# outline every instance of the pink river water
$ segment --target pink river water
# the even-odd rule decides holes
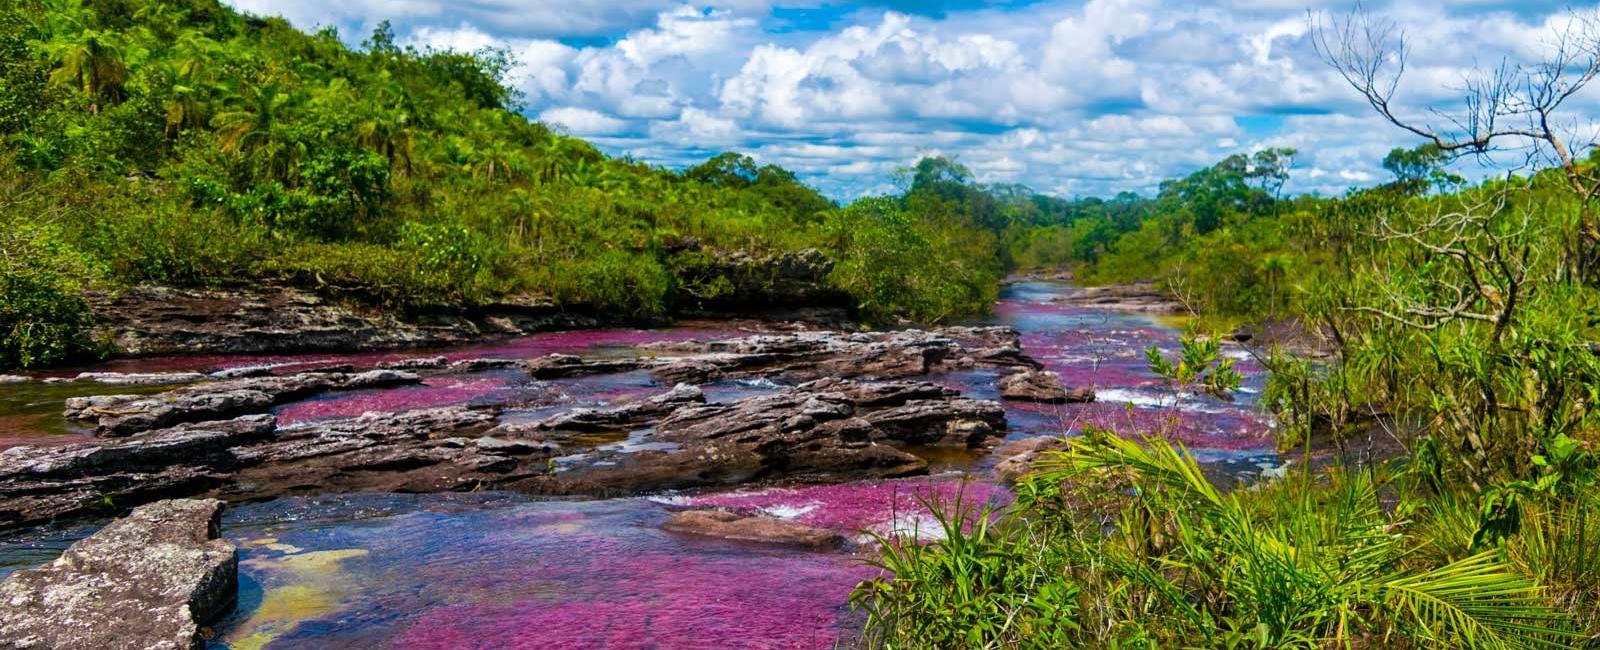
[[[924,478],[806,486],[772,486],[603,500],[542,500],[506,493],[435,495],[362,494],[291,498],[231,507],[223,532],[241,545],[241,601],[208,647],[240,650],[303,648],[752,649],[817,650],[850,646],[860,622],[845,602],[854,585],[877,574],[865,562],[865,543],[834,551],[808,551],[682,535],[659,528],[674,508],[713,506],[783,518],[865,539],[868,533],[937,537],[938,527],[924,504],[1003,505],[1010,497],[989,471],[998,458],[981,456],[937,462],[940,473]],[[1264,381],[1262,368],[1240,355],[1246,385],[1236,401],[1169,394],[1144,366],[1144,347],[1175,348],[1177,332],[1148,317],[1069,307],[1051,302],[1060,285],[1030,283],[1008,286],[990,321],[1022,330],[1025,350],[1073,385],[1094,385],[1101,399],[1087,405],[1006,404],[1013,438],[1070,433],[1089,424],[1131,434],[1158,429],[1184,442],[1219,474],[1246,477],[1276,463],[1269,420],[1255,411],[1253,397]],[[332,394],[281,406],[276,413],[284,421],[304,421],[384,410],[488,401],[511,405],[505,419],[529,419],[575,407],[603,405],[661,392],[645,374],[632,373],[543,382],[510,370],[431,379],[419,386]],[[640,343],[673,339],[743,336],[746,331],[701,326],[669,329],[566,332],[428,353],[458,359],[479,357],[528,358],[550,353],[627,354]],[[32,385],[0,397],[0,446],[81,440],[83,435],[59,425],[62,395],[84,393],[82,385]],[[97,369],[150,372],[283,364],[284,370],[340,363],[362,366],[418,353],[163,358],[116,362]],[[0,574],[45,562],[93,525],[0,539]],[[997,398],[992,371],[962,371],[933,378],[980,398]],[[771,381],[722,382],[705,387],[711,400],[730,400],[778,388]]]

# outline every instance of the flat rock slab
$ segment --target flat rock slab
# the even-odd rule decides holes
[[[96,434],[105,437],[121,437],[184,423],[228,418],[247,413],[263,411],[275,405],[326,390],[351,390],[386,387],[421,382],[417,375],[399,370],[380,369],[357,373],[315,371],[286,376],[249,377],[199,383],[152,395],[99,395],[66,399],[63,415],[67,419],[94,423]]]
[[[844,538],[835,532],[768,516],[748,515],[713,509],[697,509],[677,512],[661,526],[669,531],[733,540],[815,548],[836,547],[844,543]]]
[[[237,588],[237,547],[219,537],[223,501],[179,499],[147,504],[70,547],[59,559],[41,568],[17,572],[0,585],[0,648],[54,650],[156,650],[201,649],[205,643],[203,625],[224,616],[235,604]]]
[[[1075,287],[1052,301],[1057,303],[1117,311],[1158,314],[1181,314],[1187,311],[1186,307],[1172,292],[1152,284],[1141,283],[1137,284]]]

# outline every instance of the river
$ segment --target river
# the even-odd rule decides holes
[[[235,505],[227,512],[223,534],[241,547],[240,603],[209,647],[253,650],[261,648],[824,649],[849,644],[860,622],[845,602],[854,584],[877,573],[865,563],[870,546],[817,552],[683,535],[660,529],[674,507],[712,505],[760,512],[860,537],[867,532],[938,535],[924,502],[1002,504],[1010,497],[994,475],[995,454],[951,453],[931,459],[931,476],[825,485],[767,486],[603,500],[542,499],[513,493],[320,495]],[[1091,404],[1053,405],[1006,402],[1010,439],[1062,434],[1091,424],[1126,433],[1158,429],[1187,444],[1215,477],[1245,480],[1278,463],[1269,420],[1254,407],[1266,373],[1237,347],[1226,347],[1246,379],[1234,401],[1187,395],[1179,403],[1145,367],[1144,349],[1152,345],[1175,351],[1179,333],[1171,323],[1147,316],[1068,306],[1054,301],[1063,286],[1038,282],[1008,285],[987,324],[1011,325],[1023,334],[1024,350],[1073,386],[1094,386],[1099,399]],[[519,371],[500,370],[430,379],[423,385],[338,393],[279,406],[274,412],[287,423],[387,410],[487,401],[538,405],[506,412],[503,419],[534,418],[564,409],[610,404],[664,391],[641,372],[536,382]],[[554,352],[629,355],[636,345],[659,340],[741,336],[744,332],[702,324],[657,330],[606,330],[550,333],[429,354],[526,358]],[[63,397],[85,393],[81,384],[30,384],[0,388],[0,446],[81,441],[87,433],[66,428],[59,415]],[[406,355],[394,353],[151,358],[113,362],[102,368],[124,371],[211,369],[260,364],[369,364]],[[48,561],[94,525],[31,531],[0,542],[0,575]],[[933,377],[973,397],[998,400],[993,370],[971,370]],[[766,379],[706,385],[711,401],[734,399],[780,388]]]

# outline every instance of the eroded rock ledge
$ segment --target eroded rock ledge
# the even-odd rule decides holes
[[[1184,305],[1172,292],[1149,283],[1084,287],[1073,287],[1065,294],[1055,298],[1054,302],[1077,306],[1131,312],[1159,314],[1179,314],[1188,311]]]
[[[999,404],[960,397],[957,391],[927,382],[903,381],[868,383],[830,378],[724,404],[708,404],[699,389],[685,384],[648,400],[607,409],[579,410],[528,423],[498,424],[498,407],[449,407],[386,413],[280,427],[270,415],[250,415],[229,420],[183,424],[80,444],[55,447],[16,447],[0,453],[0,527],[35,523],[175,496],[211,495],[229,498],[261,498],[293,493],[370,490],[425,492],[501,488],[552,494],[616,494],[782,478],[817,479],[901,476],[925,472],[926,463],[903,448],[918,445],[979,447],[1000,439],[1006,424]]]
[[[68,419],[95,423],[96,434],[103,436],[124,436],[185,422],[213,420],[266,409],[277,404],[327,390],[348,390],[385,387],[420,382],[418,375],[396,370],[373,370],[359,373],[311,372],[287,376],[250,377],[190,385],[154,395],[107,395],[73,398],[66,401],[63,415]]]
[[[197,650],[204,646],[204,625],[222,617],[235,605],[237,582],[237,558],[235,545],[219,538],[222,501],[178,499],[145,505],[73,545],[56,561],[37,569],[19,571],[0,584],[0,647],[22,650]]]

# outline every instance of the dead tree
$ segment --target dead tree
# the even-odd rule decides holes
[[[1452,155],[1488,157],[1492,152],[1515,149],[1523,151],[1530,166],[1537,168],[1558,168],[1579,201],[1577,229],[1569,235],[1562,275],[1585,283],[1600,284],[1600,232],[1596,204],[1600,197],[1600,172],[1583,158],[1597,143],[1575,141],[1562,121],[1562,108],[1600,74],[1600,18],[1595,14],[1574,14],[1566,27],[1555,34],[1547,60],[1534,64],[1505,63],[1465,81],[1462,107],[1456,112],[1432,110],[1422,119],[1401,114],[1393,103],[1407,64],[1408,50],[1404,35],[1391,20],[1373,18],[1359,8],[1342,19],[1311,15],[1311,36],[1318,53],[1387,121]]]

